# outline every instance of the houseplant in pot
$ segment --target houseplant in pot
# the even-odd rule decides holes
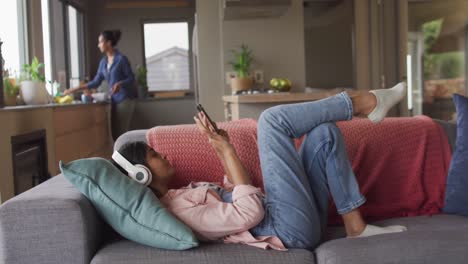
[[[138,98],[145,98],[147,95],[148,90],[147,79],[147,71],[146,67],[142,66],[137,66],[136,71],[137,91]]]
[[[47,91],[45,87],[45,79],[44,74],[40,73],[40,69],[44,67],[44,64],[40,63],[35,56],[30,65],[24,65],[24,73],[23,80],[21,83],[20,94],[25,103],[29,105],[42,104],[47,104],[50,98]]]
[[[4,71],[3,76],[3,84],[4,98],[5,106],[15,106],[16,104],[17,95],[19,94],[19,89],[20,89],[19,85],[17,85],[16,79],[11,77],[8,71]]]
[[[232,50],[233,56],[233,60],[229,63],[233,68],[234,71],[236,71],[237,76],[231,79],[231,84],[232,92],[235,93],[239,91],[252,89],[253,83],[253,79],[250,75],[250,68],[253,61],[252,51],[248,47],[247,45],[243,44],[238,51],[236,50]]]

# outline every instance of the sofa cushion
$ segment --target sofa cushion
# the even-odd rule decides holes
[[[453,264],[460,263],[467,263],[468,257],[467,243],[468,239],[468,218],[454,215],[436,215],[434,216],[423,216],[391,219],[378,222],[375,224],[380,225],[402,224],[409,228],[407,232],[355,239],[344,238],[344,231],[342,227],[336,228],[329,228],[328,239],[336,238],[338,239],[326,241],[315,250],[317,258],[317,263],[324,264],[339,264],[343,263],[350,264],[357,263],[361,264],[388,263],[432,263],[436,264],[443,263],[448,263]]]
[[[184,224],[172,215],[160,202],[150,189],[132,180],[107,160],[100,158],[89,158],[74,161],[67,164],[60,163],[60,168],[64,176],[82,193],[89,199],[103,218],[118,232],[127,238],[146,245],[168,249],[181,250],[197,246],[198,242],[192,231]]]
[[[49,263],[89,263],[96,252],[101,246],[107,232],[107,227],[99,216],[88,199],[83,195],[68,181],[62,175],[58,175],[6,201],[0,205],[0,263],[4,264]]]
[[[90,264],[125,264],[129,263],[136,264],[143,264],[156,263],[160,264],[169,263],[188,263],[195,264],[199,263],[208,264],[210,263],[217,264],[268,263],[271,264],[279,263],[315,264],[313,252],[302,249],[290,249],[286,252],[260,249],[240,244],[201,243],[199,247],[183,251],[175,251],[153,248],[142,245],[117,237],[106,244],[98,251],[92,260]]]
[[[457,94],[454,94],[453,98],[457,112],[457,134],[456,145],[447,178],[447,185],[444,212],[468,216],[468,98]]]

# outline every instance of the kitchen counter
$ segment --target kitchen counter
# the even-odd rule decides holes
[[[81,158],[94,157],[110,158],[112,151],[112,142],[109,127],[110,105],[107,101],[100,103],[81,103],[69,104],[25,105],[0,109],[0,122],[1,126],[0,141],[0,167],[2,171],[2,176],[0,180],[0,190],[3,201],[14,196],[14,177],[11,144],[12,137],[21,135],[45,129],[46,135],[47,157],[48,170],[52,176],[60,172],[58,165],[60,160],[67,162]]]
[[[253,94],[243,95],[229,95],[223,96],[223,101],[230,103],[275,103],[273,102],[288,103],[319,100],[336,94],[343,91],[346,89],[330,89],[318,92],[311,92],[307,93],[303,92],[280,92],[268,94],[268,93]],[[347,91],[351,90],[350,88],[345,90]]]
[[[108,101],[103,101],[105,102],[85,103],[80,102],[64,104],[52,103],[40,105],[24,105],[10,106],[2,108],[0,108],[0,112],[3,111],[16,111],[29,110],[43,108],[55,108],[76,107],[80,106],[101,105],[105,105],[111,103]]]
[[[345,91],[352,94],[358,92],[352,89],[325,89],[314,92],[281,92],[269,94],[265,93],[245,95],[227,95],[222,97],[225,108],[225,121],[236,120],[243,118],[252,118],[257,119],[263,110],[264,110],[275,105],[310,101],[314,101],[329,97],[338,93]]]

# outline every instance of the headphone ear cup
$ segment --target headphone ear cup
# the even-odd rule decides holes
[[[139,170],[135,173],[134,178],[139,182],[147,186],[148,185],[151,183],[152,179],[152,174],[150,170],[145,166],[140,164],[136,164],[135,167]]]

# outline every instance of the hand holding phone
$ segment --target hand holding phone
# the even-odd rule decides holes
[[[197,108],[199,112],[198,115],[194,117],[194,119],[200,132],[208,137],[208,141],[215,150],[218,155],[224,155],[224,153],[233,149],[233,147],[230,143],[229,137],[226,131],[217,127],[216,123],[212,121],[212,120],[206,113],[201,105],[198,105]]]
[[[219,134],[220,131],[215,122],[213,122],[211,118],[209,116],[204,109],[201,104],[198,104],[197,107],[198,112],[201,112],[206,118],[210,124],[213,128],[215,132],[215,133]]]

